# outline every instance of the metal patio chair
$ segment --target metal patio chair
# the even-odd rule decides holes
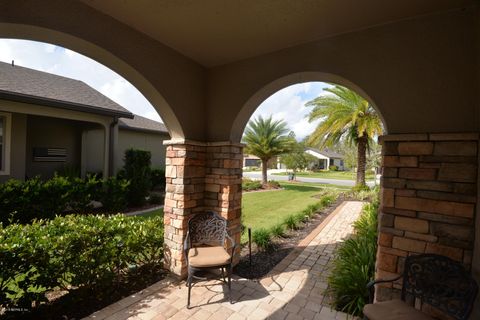
[[[466,320],[470,314],[478,291],[478,287],[475,281],[465,269],[462,264],[447,257],[434,254],[411,255],[406,258],[403,275],[390,280],[379,280],[373,281],[368,284],[370,295],[370,303],[364,307],[363,312],[366,318],[370,320],[387,320],[391,319],[400,320],[431,320],[431,317],[413,307],[416,302],[426,303],[456,320]],[[396,299],[377,303],[373,303],[373,293],[375,284],[395,281],[403,277],[403,282],[401,294],[401,300]]]
[[[233,263],[233,256],[235,251],[236,245],[235,241],[227,234],[227,220],[212,211],[195,215],[188,221],[188,230],[184,245],[184,252],[188,268],[188,276],[187,280],[188,292],[187,308],[190,308],[190,298],[193,279],[205,280],[195,276],[195,272],[210,269],[221,269],[222,273],[223,281],[228,284],[230,303],[233,303],[231,291],[231,278]],[[227,245],[227,239],[230,244],[230,254]],[[225,280],[225,271],[227,271],[227,277],[228,281]]]

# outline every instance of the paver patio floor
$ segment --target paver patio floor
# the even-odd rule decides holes
[[[346,314],[331,310],[323,291],[328,287],[326,281],[331,269],[331,260],[339,243],[352,232],[352,224],[358,217],[363,204],[357,201],[346,201],[333,212],[283,260],[266,276],[259,281],[254,281],[236,277],[232,281],[232,291],[235,304],[229,304],[226,286],[219,280],[200,281],[192,289],[191,309],[186,309],[187,291],[184,281],[177,281],[172,278],[165,279],[136,294],[123,299],[89,316],[88,319],[106,319],[110,320],[139,319],[145,320],[182,319],[216,320],[259,319],[316,319],[321,320],[346,319]]]

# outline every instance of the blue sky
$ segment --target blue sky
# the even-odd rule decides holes
[[[24,40],[0,39],[0,61],[11,63],[13,59],[17,65],[39,70],[83,81],[132,112],[154,120],[161,121],[160,116],[144,96],[132,85],[122,77],[108,68],[87,57],[65,48],[49,44]],[[313,131],[316,123],[308,123],[305,117],[310,109],[304,106],[305,103],[321,94],[327,84],[318,82],[309,83],[297,84],[283,89],[272,95],[261,104],[253,116],[261,115],[265,117],[271,115],[276,119],[282,119],[286,121],[290,129],[296,133],[297,138],[301,139]]]

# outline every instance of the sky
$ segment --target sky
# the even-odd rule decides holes
[[[141,93],[125,79],[107,67],[87,57],[68,49],[50,44],[25,40],[7,39],[0,39],[0,61],[11,63],[13,59],[17,65],[55,74],[83,81],[103,94],[132,112],[157,121],[162,121],[155,109]],[[309,123],[306,117],[310,109],[304,106],[306,102],[320,95],[327,84],[319,82],[310,82],[289,86],[279,91],[268,98],[261,104],[252,117],[262,116],[267,117],[272,115],[274,119],[281,119],[287,122],[289,129],[295,132],[297,139],[302,139],[314,130],[316,123]]]

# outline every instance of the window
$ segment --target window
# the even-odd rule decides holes
[[[0,175],[6,175],[10,174],[10,141],[11,115],[4,113],[0,113]]]

